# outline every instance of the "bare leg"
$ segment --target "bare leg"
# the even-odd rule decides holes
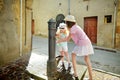
[[[90,60],[88,55],[84,57],[84,59],[88,68],[89,76],[89,80],[92,80],[92,68]]]
[[[68,63],[70,63],[70,59],[68,53],[69,52],[64,52],[67,59]]]
[[[63,56],[61,60],[62,60],[63,63],[64,59],[64,52],[62,51],[60,51],[61,55]]]
[[[74,73],[75,77],[77,77],[76,66],[76,56],[73,52],[72,54],[72,61]]]

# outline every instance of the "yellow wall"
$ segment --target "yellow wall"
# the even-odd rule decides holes
[[[46,22],[48,22],[50,18],[54,18],[55,20],[56,15],[60,13],[67,14],[67,10],[66,6],[67,8],[66,2],[67,4],[67,0],[45,0],[47,1],[43,0],[34,0],[33,3],[33,17],[35,21],[35,34],[49,35],[48,34],[48,23]],[[62,8],[61,7],[62,10],[57,9],[59,8],[59,1],[62,2],[62,7],[61,5]],[[62,9],[63,7],[65,9]]]

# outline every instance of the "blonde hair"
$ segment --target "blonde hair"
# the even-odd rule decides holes
[[[68,37],[69,32],[67,28],[65,27],[64,31],[65,29],[64,34],[66,34]],[[60,28],[58,27],[56,34],[60,34]]]

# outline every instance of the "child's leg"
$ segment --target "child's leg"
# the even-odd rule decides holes
[[[61,56],[63,56],[61,60],[62,60],[63,63],[64,59],[64,51],[60,51]]]
[[[72,61],[74,73],[75,77],[77,77],[76,66],[76,54],[72,53]]]
[[[64,53],[67,59],[68,63],[70,63],[70,60],[69,55],[67,51],[64,52]]]
[[[89,76],[89,80],[92,80],[92,68],[90,60],[88,55],[84,57],[84,59],[88,68]]]

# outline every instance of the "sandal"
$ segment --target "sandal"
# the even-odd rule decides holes
[[[82,80],[89,80],[89,78],[85,78]]]
[[[74,76],[76,75],[74,73],[73,75],[75,79],[75,80],[79,80],[78,76]]]
[[[70,63],[68,63],[68,67],[67,71],[70,72],[71,71],[71,67]]]
[[[78,75],[76,78],[75,76],[75,80],[79,80]]]

